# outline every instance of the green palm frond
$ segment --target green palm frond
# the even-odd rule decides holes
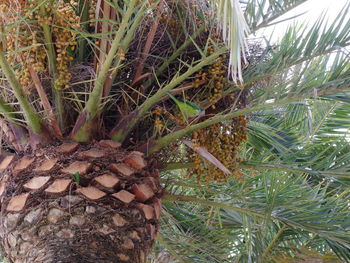
[[[350,21],[347,20],[348,12],[350,6],[348,4],[335,20],[327,27],[322,16],[312,26],[307,29],[305,27],[297,28],[292,26],[288,29],[281,39],[279,44],[268,53],[266,55],[272,56],[264,62],[250,65],[244,74],[245,82],[247,83],[251,83],[282,72],[293,69],[292,67],[306,62],[310,63],[314,59],[321,56],[324,56],[349,45],[350,29]],[[298,73],[304,74],[305,66],[304,69],[300,69]],[[341,61],[335,61],[333,62],[340,66]],[[326,65],[325,59],[326,60],[330,58],[322,58],[324,64]],[[344,71],[348,70],[344,64]],[[266,48],[271,49],[272,45],[270,45]],[[343,64],[345,58],[342,58]],[[349,21],[346,23],[342,22],[344,21]]]
[[[210,212],[203,209],[199,209],[198,205],[181,205],[166,202],[164,216],[162,220],[162,224],[161,237],[159,241],[160,248],[165,247],[167,248],[172,256],[180,262],[225,262],[230,255],[231,246],[228,241],[231,239],[231,234],[227,229],[209,225],[207,217]],[[214,209],[213,214],[215,218],[216,211]]]
[[[179,190],[172,189],[170,194],[177,194],[172,199],[171,195],[167,198],[179,201],[176,205],[172,205],[168,211],[183,231],[193,230],[192,235],[201,235],[201,231],[216,231],[229,232],[230,236],[220,234],[221,239],[232,238],[227,240],[231,246],[231,253],[237,262],[270,262],[271,257],[287,253],[293,256],[293,249],[290,245],[295,246],[294,254],[299,249],[306,247],[319,250],[341,248],[349,246],[350,242],[348,230],[349,222],[349,213],[347,201],[349,197],[349,192],[340,190],[329,190],[327,183],[316,187],[309,185],[308,181],[298,176],[283,172],[263,172],[241,184],[233,183],[226,185],[211,185],[205,189],[182,188],[180,197]],[[191,222],[203,221],[210,222],[206,228],[202,228],[203,223],[193,226]],[[218,262],[203,259],[197,262]],[[220,262],[232,262],[230,257]],[[333,248],[328,246],[329,241],[333,244]],[[164,224],[164,229],[171,227]],[[203,243],[203,248],[209,246]]]
[[[334,140],[337,138],[341,137],[345,138],[349,138],[350,132],[349,127],[350,129],[350,124],[349,120],[350,114],[350,104],[340,102],[336,102],[332,107],[333,111],[329,112],[327,116],[325,116],[323,125],[316,127],[314,132],[314,136],[316,140],[329,141]]]
[[[251,0],[246,4],[245,11],[245,16],[248,24],[253,32],[257,31],[261,28],[269,26],[275,23],[273,22],[284,14],[298,6],[308,0]],[[291,20],[296,17],[292,17]]]
[[[249,149],[245,156],[249,159],[254,158],[258,158],[262,160],[273,154],[283,153],[293,151],[295,145],[299,144],[297,135],[294,130],[287,129],[283,129],[281,121],[271,115],[267,116],[266,112],[261,112],[263,115],[258,115],[253,116],[248,126],[249,133],[248,137],[247,148]]]

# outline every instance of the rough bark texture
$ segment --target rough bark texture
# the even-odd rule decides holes
[[[145,263],[157,232],[159,215],[161,207],[160,199],[162,193],[157,170],[152,168],[152,160],[145,161],[141,153],[125,151],[115,144],[103,142],[88,145],[66,144],[55,147],[51,146],[23,156],[1,158],[0,169],[1,176],[0,187],[3,191],[1,195],[1,210],[0,233],[2,252],[11,262],[62,263],[80,262],[102,262]],[[124,169],[115,169],[120,166]]]

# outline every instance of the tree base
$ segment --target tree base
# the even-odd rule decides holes
[[[117,147],[108,147],[102,142],[91,145],[85,145],[67,144],[56,147],[48,147],[19,159],[6,157],[0,165],[3,171],[0,185],[1,201],[1,214],[0,234],[3,253],[10,262],[63,263],[79,262],[90,263],[102,262],[145,263],[148,254],[152,247],[157,232],[160,209],[161,188],[157,171],[147,164],[140,153],[134,152],[128,152]]]

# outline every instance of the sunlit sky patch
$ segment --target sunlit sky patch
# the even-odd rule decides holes
[[[294,23],[302,23],[307,24],[310,26],[326,11],[326,18],[329,24],[337,17],[347,3],[350,3],[350,0],[310,0],[305,3],[301,5],[282,16],[279,20],[283,20],[297,15],[302,14],[302,15],[294,19],[286,21],[264,29],[260,31],[258,35],[263,35],[267,37],[272,36],[271,39],[272,41],[276,41],[281,38],[283,34],[288,26]],[[349,18],[350,20],[350,13]]]

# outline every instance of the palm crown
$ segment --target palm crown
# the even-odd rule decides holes
[[[162,185],[163,211],[153,258],[154,262],[306,262],[311,259],[319,259],[323,262],[350,261],[348,172],[349,168],[349,145],[346,137],[349,125],[349,56],[347,49],[350,39],[349,5],[327,26],[322,16],[312,27],[289,27],[278,44],[247,42],[247,35],[272,24],[281,16],[307,0],[251,0],[241,4],[236,1],[109,1],[28,1],[1,1],[1,28],[0,63],[2,71],[0,107],[4,149],[24,155],[67,140],[91,145],[96,140],[108,138],[123,144],[124,149],[141,151],[150,159],[156,159]],[[197,105],[206,111],[205,115],[189,121],[170,97]]]

